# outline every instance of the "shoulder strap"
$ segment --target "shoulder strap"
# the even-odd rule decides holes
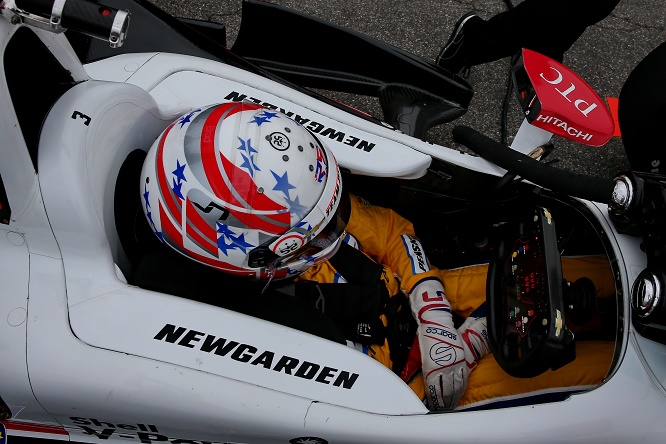
[[[359,250],[349,245],[345,242],[341,242],[339,249],[329,261],[333,266],[345,279],[349,283],[373,285],[379,283],[383,270],[383,266],[374,261]]]
[[[381,313],[381,304],[388,297],[386,288],[381,282],[376,285],[344,283],[321,283],[314,281],[301,280],[296,282],[295,295],[297,299],[318,310],[338,325],[347,339],[367,345],[383,343],[384,337],[384,330],[379,317]]]

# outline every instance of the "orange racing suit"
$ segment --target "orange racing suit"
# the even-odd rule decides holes
[[[407,294],[424,279],[438,278],[443,284],[446,296],[454,312],[465,318],[485,302],[487,265],[478,265],[449,270],[443,270],[431,266],[416,236],[413,224],[390,209],[374,206],[360,197],[351,196],[352,211],[344,241],[361,251],[385,269],[381,278],[391,296],[401,293]],[[549,371],[535,378],[525,379],[514,378],[503,372],[490,354],[482,358],[475,371],[471,373],[465,394],[458,403],[458,407],[481,405],[492,401],[550,389],[577,387],[581,388],[599,385],[609,370],[614,345],[609,341],[577,342],[577,360],[556,371]],[[578,277],[587,276],[595,282],[598,295],[603,297],[614,294],[614,284],[606,258],[586,257],[582,258],[564,258],[562,266],[565,278],[574,280]],[[312,267],[298,278],[327,284],[347,282],[328,261]],[[362,351],[391,369],[392,364],[388,340],[381,345],[362,347]],[[417,370],[406,381],[421,399],[425,399],[425,391],[422,377]],[[381,314],[382,322],[387,325],[387,318]]]

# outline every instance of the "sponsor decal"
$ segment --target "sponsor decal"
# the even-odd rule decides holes
[[[316,146],[316,166],[314,174],[314,178],[316,182],[321,183],[327,175],[327,165],[324,152],[320,146]]]
[[[237,444],[219,441],[197,440],[177,438],[171,437],[160,432],[155,425],[139,423],[135,424],[117,423],[105,421],[101,421],[94,418],[74,417],[70,417],[72,424],[80,429],[84,435],[88,435],[104,441],[122,438],[134,440],[138,439],[141,443],[150,444],[158,442],[162,443],[181,444]]]
[[[444,292],[441,290],[435,290],[429,293],[427,289],[421,295],[423,302],[428,303],[435,302],[439,302],[444,303]],[[439,308],[438,304],[431,307],[434,308]]]
[[[266,135],[266,139],[270,144],[273,148],[279,151],[283,151],[287,150],[290,146],[290,139],[284,134],[280,132],[274,132],[267,136]]]
[[[412,274],[419,274],[429,271],[430,267],[421,244],[419,240],[412,236],[407,234],[401,235],[406,251],[412,265]]]
[[[264,107],[282,112],[298,123],[312,132],[329,139],[358,149],[365,152],[370,152],[374,148],[376,144],[336,129],[324,125],[320,123],[302,116],[293,112],[269,103],[254,97],[249,97],[236,91],[231,91],[224,99],[237,102],[248,101],[259,104]]]
[[[300,233],[293,233],[280,239],[279,243],[276,244],[272,251],[281,256],[285,256],[299,249],[304,243],[304,236]]]
[[[471,352],[473,356],[473,362],[470,363],[468,359],[465,359],[465,363],[469,369],[473,369],[477,366],[478,362],[481,357],[480,352],[474,345],[471,339],[475,337],[477,338],[475,342],[479,340],[488,342],[489,340],[488,334],[485,328],[479,332],[469,329],[461,333],[461,338]]]
[[[594,134],[588,132],[584,132],[579,130],[570,123],[557,118],[553,116],[549,116],[540,114],[534,119],[538,122],[541,122],[545,124],[550,125],[569,135],[573,140],[578,139],[585,141],[590,141],[594,135]],[[557,132],[557,129],[552,129],[551,132]],[[547,129],[545,126],[542,128]]]
[[[250,344],[246,344],[179,326],[167,323],[154,337],[153,339],[192,349],[196,348],[201,351],[230,359],[243,364],[255,366],[280,373],[344,389],[351,389],[357,381],[359,374],[273,352],[269,350],[262,350]]]
[[[555,325],[556,329],[555,336],[558,337],[560,336],[564,323],[560,310],[556,310],[556,318]]]
[[[433,410],[437,410],[441,408],[438,398],[437,394],[437,390],[435,385],[429,385],[428,388],[430,396],[430,401]]]
[[[457,335],[453,332],[443,328],[428,326],[426,329],[425,333],[428,334],[432,334],[436,335],[453,340],[457,340]]]
[[[555,87],[554,90],[570,103],[572,103],[577,110],[586,117],[588,117],[589,113],[597,107],[597,103],[592,103],[580,98],[570,97],[572,92],[575,91],[576,87],[574,83],[567,79],[564,84],[569,83],[571,84],[563,90],[559,87]],[[540,73],[540,76],[543,80],[552,85],[559,85],[565,80],[562,72],[553,66],[549,66],[551,72],[544,72]]]
[[[4,424],[0,423],[0,444],[6,444],[7,442],[7,437],[6,430]]]
[[[325,212],[327,216],[329,216],[335,204],[338,200],[340,194],[341,186],[340,188],[341,181],[340,172],[338,169],[338,173],[336,176],[335,188],[334,189],[333,195],[326,208]]]
[[[433,345],[429,351],[430,358],[434,363],[442,368],[450,367],[455,365],[462,361],[458,356],[457,348],[453,346],[446,343],[440,343],[438,342]]]
[[[606,143],[615,132],[615,125],[611,114],[597,93],[580,77],[565,66],[536,52],[524,49],[523,54],[524,67],[532,83],[537,96],[527,104],[522,105],[528,120],[533,125],[555,134],[578,142],[586,145],[600,146]]]

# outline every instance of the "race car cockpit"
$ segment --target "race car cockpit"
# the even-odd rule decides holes
[[[622,349],[617,344],[624,314],[621,294],[617,294],[613,267],[617,267],[605,230],[594,213],[600,210],[571,197],[554,193],[528,183],[512,183],[490,196],[487,190],[496,188],[501,178],[434,159],[428,173],[417,180],[365,176],[342,171],[345,188],[379,205],[389,207],[412,221],[433,265],[446,269],[473,267],[482,286],[479,294],[489,294],[495,357],[487,356],[473,373],[459,409],[486,408],[558,400],[600,386],[613,371]],[[44,202],[64,260],[67,282],[67,301],[72,331],[78,338],[93,346],[156,359],[171,359],[147,346],[134,350],[137,334],[112,334],[100,324],[105,312],[96,305],[110,303],[148,319],[146,314],[160,305],[157,301],[196,300],[198,308],[222,307],[229,326],[239,312],[256,320],[270,321],[272,332],[276,324],[313,334],[320,340],[340,341],[327,320],[314,308],[297,304],[287,295],[251,299],[220,296],[251,290],[161,247],[142,215],[137,171],[149,146],[172,120],[149,93],[133,84],[86,80],[69,86],[49,110],[44,121],[36,154]],[[565,281],[576,282],[584,276],[593,279],[596,298],[591,298],[589,289],[576,293],[576,301],[566,299]],[[588,313],[582,326],[566,326],[566,321],[577,317],[566,307],[582,303]],[[538,297],[522,295],[529,282],[542,289]],[[356,407],[357,400],[331,401]],[[146,343],[154,346],[157,330],[152,332]],[[74,72],[77,81],[85,78],[85,71]],[[551,237],[523,239],[542,232]],[[556,266],[559,257],[562,261],[562,277]],[[346,349],[339,354],[341,360],[348,357]],[[194,342],[184,341],[183,351]],[[557,221],[557,232],[549,222]],[[211,371],[228,371],[220,366]],[[400,413],[402,406],[391,406]],[[592,366],[595,372],[582,371]],[[65,177],[69,186],[61,186]],[[575,360],[572,352],[575,336]]]

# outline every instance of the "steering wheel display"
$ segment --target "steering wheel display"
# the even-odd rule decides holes
[[[489,267],[487,286],[488,322],[491,349],[499,365],[509,374],[516,377],[534,377],[550,369],[555,370],[575,359],[575,345],[573,335],[565,326],[564,291],[560,256],[558,251],[554,220],[546,207],[536,206],[501,237],[497,250],[498,254]]]

